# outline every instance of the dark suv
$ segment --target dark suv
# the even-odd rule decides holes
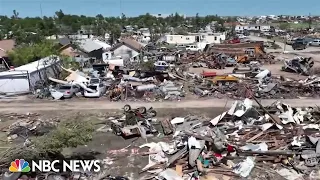
[[[293,50],[301,50],[306,49],[309,43],[307,43],[309,42],[303,39],[299,39],[301,38],[297,39],[296,39],[292,45]]]

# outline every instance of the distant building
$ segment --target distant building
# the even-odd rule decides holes
[[[192,44],[200,42],[211,44],[216,43],[214,44],[218,44],[220,43],[226,39],[226,37],[225,33],[193,33],[195,34],[181,35],[165,35],[165,42],[167,42],[169,44]]]
[[[71,40],[69,38],[65,37],[62,38],[58,39],[58,43],[60,47],[59,46],[60,54],[62,55],[70,57],[74,57],[78,55],[75,52],[74,48],[72,47]]]
[[[96,42],[92,39],[84,39],[76,41],[76,42],[82,52],[87,54],[89,56],[87,57],[92,57],[98,59],[102,59],[102,53],[104,52],[103,48],[105,48],[100,44]]]
[[[134,30],[134,28],[130,25],[126,26],[122,29],[126,32],[133,32]]]
[[[230,28],[231,28],[241,25],[241,23],[237,22],[225,22],[223,25],[224,27],[229,29]]]
[[[150,15],[158,18],[166,18],[172,15],[174,16],[176,14],[152,14]],[[179,14],[179,16],[181,16],[185,18],[186,18],[186,15],[182,14]]]
[[[196,36],[192,35],[165,35],[165,42],[169,44],[191,44],[196,42]]]
[[[150,14],[153,16],[157,18],[166,18],[170,16],[170,14]]]
[[[238,25],[235,27],[235,31],[239,33],[243,32],[245,30],[252,31],[256,31],[269,32],[272,28],[272,26],[265,24],[250,24],[248,25]]]
[[[140,60],[139,56],[144,46],[138,42],[132,39],[122,39],[121,42],[113,46],[109,51],[115,56],[121,56],[124,61],[130,61],[132,62]]]
[[[0,43],[0,71],[3,71],[8,70],[11,65],[11,63],[8,57],[8,52],[13,50],[15,46],[15,41],[11,39],[7,39],[9,40],[1,40]]]

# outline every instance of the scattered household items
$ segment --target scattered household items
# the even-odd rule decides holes
[[[140,107],[136,109],[131,109],[131,105],[125,105],[123,109],[124,109],[124,116],[123,118],[115,119],[111,120],[111,128],[115,134],[121,136],[119,135],[126,137],[138,135],[145,136],[150,133],[156,133],[157,131],[153,126],[150,121],[157,115],[157,113],[151,106],[148,110],[144,107]]]
[[[123,66],[119,66],[115,64],[101,63],[93,63],[91,68],[83,69],[83,71],[67,69],[63,67],[60,68],[67,73],[67,77],[63,79],[59,79],[48,77],[51,83],[44,83],[33,91],[36,98],[43,99],[47,98],[56,100],[74,98],[105,98],[110,101],[162,101],[166,100],[177,101],[185,99],[190,99],[208,97],[220,98],[227,97],[233,99],[242,99],[253,96],[257,98],[264,98],[268,99],[277,98],[285,98],[318,97],[320,94],[315,82],[310,83],[306,83],[295,80],[289,81],[273,76],[270,70],[263,68],[263,64],[276,63],[274,56],[264,51],[263,42],[242,42],[238,43],[225,43],[206,46],[203,51],[195,51],[179,50],[172,48],[162,48],[161,51],[151,50],[143,58],[143,62],[125,62]],[[314,62],[311,58],[301,57],[297,57],[290,60],[285,60],[282,70],[296,73],[308,76],[314,71]],[[234,67],[232,73],[229,66]],[[198,72],[195,68],[203,68]]]
[[[248,99],[234,101],[229,107],[224,109],[219,116],[211,118],[203,116],[189,114],[160,119],[156,118],[157,112],[152,108],[140,107],[134,108],[129,105],[124,105],[122,114],[109,117],[102,128],[108,129],[109,125],[115,135],[121,135],[126,139],[132,136],[142,137],[146,142],[142,141],[130,148],[131,154],[137,158],[148,156],[148,161],[138,174],[151,179],[168,179],[172,178],[185,180],[207,179],[211,177],[225,179],[240,178],[249,179],[264,174],[268,171],[268,176],[281,176],[288,179],[298,176],[305,179],[317,177],[319,173],[319,166],[317,158],[319,140],[317,133],[320,128],[317,121],[320,117],[320,111],[318,107],[293,107],[280,101],[276,101],[269,106],[263,106],[254,96],[252,100]],[[17,141],[22,138],[26,147],[30,137],[46,134],[60,122],[54,119],[39,120],[39,114],[28,113],[24,115],[18,114],[12,114],[2,115],[1,119],[5,120],[10,119],[16,121],[2,130],[8,132],[8,142]],[[113,154],[128,151],[129,145],[120,150],[112,151]],[[121,176],[108,176],[104,179],[128,179]],[[57,173],[46,176],[56,176],[60,179],[66,175]],[[110,133],[110,129],[105,131],[98,128],[99,132]],[[2,177],[14,176],[9,173],[4,173]],[[96,175],[86,172],[86,178]],[[112,160],[105,159],[106,163]],[[314,79],[310,76],[309,81]]]
[[[319,166],[316,156],[318,149],[317,143],[318,139],[315,135],[319,129],[317,122],[319,115],[319,109],[310,107],[306,108],[294,108],[287,104],[277,101],[270,106],[264,107],[254,97],[253,100],[247,99],[243,101],[235,101],[232,106],[213,119],[191,115],[176,117],[172,119],[161,121],[162,128],[166,135],[172,134],[172,138],[158,142],[149,142],[140,146],[141,150],[140,154],[149,156],[149,162],[141,171],[141,173],[146,173],[149,178],[162,179],[211,179],[208,177],[215,177],[222,176],[228,180],[234,177],[243,178],[256,177],[260,172],[265,173],[266,169],[274,169],[267,173],[271,176],[275,175],[285,177],[296,175],[306,178],[310,176],[315,177]],[[254,106],[254,100],[257,105],[259,106]],[[150,148],[145,152],[146,147]]]
[[[314,62],[311,57],[307,58],[301,57],[296,57],[295,59],[284,61],[284,67],[283,65],[282,70],[287,71],[289,71],[297,73],[302,75],[306,75],[306,76],[310,75],[310,69],[313,67],[314,63]]]
[[[22,139],[24,141],[31,137],[32,136],[39,136],[43,135],[47,133],[51,130],[60,122],[59,120],[54,118],[52,119],[47,119],[43,120],[39,119],[39,114],[35,113],[28,113],[24,115],[20,114],[11,113],[9,114],[2,114],[3,119],[4,118],[8,118],[11,120],[16,120],[11,125],[6,128],[1,130],[7,132],[8,141],[13,141],[18,139]]]

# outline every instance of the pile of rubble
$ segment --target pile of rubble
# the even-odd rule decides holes
[[[264,107],[257,101],[259,106],[255,107],[252,100],[246,99],[243,101],[236,101],[231,107],[220,115],[210,120],[205,118],[191,115],[161,121],[162,131],[165,135],[172,134],[172,139],[167,141],[146,143],[140,146],[141,150],[140,154],[149,156],[149,163],[143,168],[141,172],[147,173],[144,177],[169,180],[198,179],[231,179],[235,177],[249,178],[250,176],[254,176],[253,169],[262,170],[264,175],[268,172],[268,176],[279,175],[286,179],[313,178],[319,177],[318,155],[320,151],[318,132],[320,128],[319,124],[320,112],[319,108],[295,108],[278,101],[269,107]],[[124,134],[128,135],[128,127],[134,127],[136,133],[141,135],[143,138],[147,138],[147,132],[154,133],[151,123],[154,115],[150,115],[147,109],[143,108],[139,110],[125,110],[131,113],[131,118],[135,116],[134,121],[123,120],[127,124],[122,126],[119,135]],[[145,151],[146,146],[150,149]]]
[[[2,131],[7,133],[8,141],[10,142],[14,140],[20,139],[24,141],[28,141],[26,140],[32,136],[41,136],[49,132],[54,128],[55,128],[60,121],[57,119],[41,119],[39,114],[35,113],[29,113],[24,115],[13,113],[9,113],[11,114],[4,114],[0,116],[3,118],[8,119],[11,121],[15,121],[15,122],[8,126],[2,128]]]
[[[220,75],[214,72],[204,72],[200,74],[191,73],[187,71],[188,67],[178,67],[165,72],[150,72],[132,71],[127,74],[123,74],[117,75],[109,74],[107,79],[97,78],[94,77],[90,78],[74,71],[71,74],[72,78],[67,78],[67,82],[51,78],[52,81],[62,84],[55,89],[47,88],[48,92],[54,99],[69,98],[76,96],[81,97],[101,97],[106,96],[112,101],[124,100],[131,101],[143,100],[147,101],[180,100],[187,96],[194,95],[198,97],[211,97],[222,98],[226,97],[234,99],[241,99],[253,97],[269,99],[286,98],[311,97],[319,97],[318,76],[310,76],[304,81],[299,81],[282,77],[276,78],[272,76],[270,71],[262,68],[253,63],[246,66],[238,66],[234,69],[232,74]],[[38,97],[43,97],[43,90],[37,90],[41,95],[37,94]]]
[[[296,58],[289,60],[284,61],[284,67],[283,65],[282,70],[297,73],[302,75],[306,75],[306,76],[310,75],[310,70],[314,65],[314,61],[311,60],[311,57],[307,58],[303,57],[296,57]]]
[[[132,101],[149,101],[180,100],[184,98],[192,98],[207,97],[241,99],[253,97],[270,99],[283,98],[319,97],[318,82],[317,77],[310,77],[304,81],[289,80],[285,78],[276,78],[272,76],[270,70],[262,68],[262,64],[275,62],[274,57],[263,52],[263,42],[248,42],[250,43],[224,44],[206,47],[203,52],[193,51],[189,51],[161,52],[149,58],[154,59],[156,61],[144,62],[148,65],[152,65],[152,68],[148,67],[147,70],[143,68],[137,63],[131,68],[109,64],[99,65],[98,69],[93,68],[81,71],[75,71],[63,68],[69,75],[64,80],[49,78],[52,82],[57,83],[56,87],[45,87],[35,89],[35,94],[37,98],[44,98],[63,99],[77,97],[95,98],[106,97],[111,101],[117,101],[121,100]],[[311,69],[315,63],[310,58],[296,57],[296,58],[284,61],[284,65],[281,70],[298,73],[306,76],[312,74]],[[227,66],[235,66],[232,73],[222,74],[210,71],[204,71],[200,74],[189,72],[190,67],[202,67],[222,69]]]

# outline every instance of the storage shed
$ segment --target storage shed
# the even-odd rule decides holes
[[[41,80],[45,80],[49,77],[55,77],[59,70],[60,58],[57,56],[50,56],[39,60],[19,67],[4,72],[0,72],[0,93],[11,94],[20,94],[27,93],[33,90],[36,83]]]

